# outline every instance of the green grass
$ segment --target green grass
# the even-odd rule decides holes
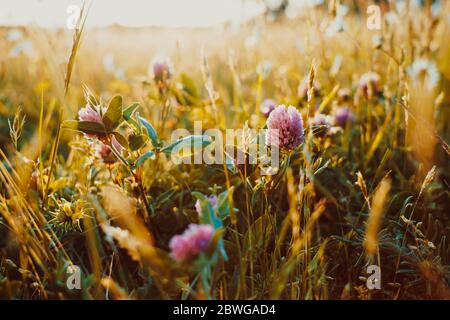
[[[50,31],[25,27],[25,36],[33,41],[34,55],[7,56],[12,44],[2,37],[9,29],[0,29],[0,39],[5,59],[0,61],[0,299],[426,299],[450,299],[449,197],[450,175],[449,146],[450,62],[450,23],[444,7],[435,18],[424,9],[414,9],[399,15],[401,23],[384,25],[381,31],[367,30],[364,17],[348,13],[345,31],[327,38],[320,25],[333,19],[320,7],[299,20],[243,26],[238,36],[227,30],[217,38],[217,30],[183,30],[176,34],[162,30],[107,28],[108,40],[100,40],[99,31],[82,29],[74,35],[71,49],[62,42],[73,35],[58,36]],[[295,106],[302,114],[306,128],[304,144],[284,157],[281,171],[274,176],[262,176],[258,166],[247,163],[230,170],[226,165],[175,165],[163,148],[176,127],[193,131],[193,121],[203,120],[203,129],[264,128],[266,120],[258,108],[264,98]],[[202,197],[222,194],[223,203],[216,215],[220,224],[207,251],[192,261],[177,263],[170,255],[169,240],[184,231],[189,223],[206,223],[194,207],[200,197],[203,213],[211,209]],[[77,113],[89,100],[108,108],[109,124],[99,131],[73,126]],[[356,119],[342,128],[333,127],[327,133],[309,123],[317,112],[332,116],[338,106],[349,106]],[[174,74],[168,81],[156,82],[147,73],[148,61],[163,48],[174,62]],[[410,73],[413,62],[423,58],[436,64],[440,81],[430,89],[426,78]],[[66,285],[68,265],[78,265],[83,273],[81,290],[69,290]],[[127,151],[115,151],[103,160],[94,149],[99,140],[111,146],[113,134]],[[366,289],[367,266],[374,264],[381,267],[381,289]],[[117,67],[125,69],[124,79],[104,69],[101,61],[106,52],[114,55]],[[380,81],[364,90],[357,81],[369,70],[380,74]],[[124,118],[116,96],[123,98],[123,109],[139,102],[138,111]],[[307,97],[296,91],[303,78],[309,77]],[[259,27],[262,35],[255,46],[245,42]],[[92,130],[100,139],[91,139],[69,129]],[[373,46],[372,36],[378,34],[384,39],[382,46]],[[153,125],[154,133],[143,125],[138,115]],[[350,97],[342,97],[338,90],[349,89]],[[320,90],[312,90],[313,79],[320,84]],[[422,26],[429,26],[425,35]]]

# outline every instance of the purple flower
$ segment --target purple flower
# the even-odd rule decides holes
[[[110,147],[105,144],[101,142],[99,142],[96,146],[95,150],[98,157],[100,157],[106,163],[112,163],[116,161],[116,158],[113,153]],[[121,154],[124,148],[120,144],[115,137],[116,136],[112,136],[111,142],[113,146],[119,154]]]
[[[85,105],[87,106],[81,109],[80,109],[78,113],[79,119],[81,121],[96,122],[102,124],[102,118],[100,114],[97,110],[92,107],[88,105]]]
[[[314,117],[314,118],[311,119],[310,122],[312,126],[317,126],[330,127],[330,121],[328,116],[324,114],[320,113],[316,113]]]
[[[286,108],[285,105],[280,105],[272,111],[267,120],[267,125],[268,131],[266,137],[266,144],[268,145],[275,146],[286,149],[293,149],[300,145],[304,140],[304,133],[302,116],[295,107],[291,106]]]
[[[316,113],[314,117],[314,118],[311,119],[311,124],[317,126],[324,126],[329,124],[329,122],[326,115],[321,113]]]
[[[309,119],[311,125],[314,133],[314,135],[320,136],[324,136],[328,131],[331,127],[331,124],[330,117],[324,114],[320,113],[316,113],[314,117]]]
[[[183,234],[174,236],[169,242],[169,246],[171,250],[171,254],[174,259],[179,262],[185,261],[185,260],[196,257],[200,252],[204,252],[207,248],[213,236],[214,232],[214,228],[210,225],[206,225],[190,224]]]
[[[96,153],[97,156],[103,159],[108,159],[112,153],[109,147],[105,144],[101,142],[99,142],[99,143],[95,145],[95,149]]]
[[[103,122],[102,117],[100,111],[102,107],[101,106],[95,107],[88,105],[85,106],[85,107],[79,110],[78,115],[80,121],[91,122],[93,122],[98,123],[103,125]],[[84,133],[85,137],[90,138],[92,139],[97,137],[98,138],[101,136],[97,134],[90,134]]]
[[[208,197],[211,205],[214,211],[218,210],[217,209],[218,201],[218,199],[216,195],[212,195]],[[196,210],[199,215],[203,215],[202,214],[201,204],[199,200],[197,200],[195,204],[195,208]]]
[[[272,111],[277,107],[276,102],[272,99],[266,99],[261,103],[260,108],[260,110],[263,115],[268,116],[269,116]]]
[[[173,67],[172,63],[168,57],[156,56],[152,61],[149,72],[155,81],[160,81],[167,80],[171,78],[173,73]]]
[[[335,125],[342,127],[346,127],[347,122],[352,122],[354,119],[354,115],[350,108],[344,107],[338,107],[335,109],[334,116],[334,121]]]
[[[339,99],[339,100],[344,101],[349,101],[351,98],[351,91],[347,88],[342,88],[338,90],[337,95]]]
[[[367,98],[371,96],[373,94],[375,94],[379,92],[379,87],[380,77],[378,73],[374,72],[368,72],[364,74],[360,77],[359,84],[359,91]]]

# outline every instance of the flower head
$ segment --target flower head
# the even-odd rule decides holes
[[[171,78],[173,73],[173,66],[171,61],[168,57],[158,56],[152,60],[151,65],[149,69],[149,73],[153,78],[156,81],[160,81],[167,80]]]
[[[55,211],[51,212],[52,218],[50,221],[51,224],[61,227],[66,230],[81,230],[81,225],[80,223],[83,218],[86,217],[89,210],[83,200],[77,200],[74,202],[70,202],[64,199],[62,199],[57,201],[57,207]]]
[[[102,142],[100,142],[96,145],[95,149],[97,156],[102,159],[106,163],[112,163],[116,161],[116,158],[111,149],[111,148]],[[112,145],[118,153],[121,154],[124,148],[123,147],[117,140],[114,135],[113,137],[112,135],[111,142]]]
[[[342,88],[337,91],[337,95],[339,100],[345,102],[350,100],[351,98],[351,91],[347,88]]]
[[[314,117],[309,121],[311,121],[311,125],[316,126],[329,126],[330,124],[330,122],[328,116],[324,114],[320,113],[316,113]]]
[[[354,120],[354,115],[350,108],[344,107],[338,107],[335,109],[334,116],[334,121],[335,125],[342,127],[346,127],[347,122],[350,122]]]
[[[216,195],[212,195],[208,197],[209,201],[211,205],[214,210],[214,212],[217,208],[218,204],[218,199]],[[201,215],[202,215],[202,212],[200,200],[197,200],[195,204],[195,208],[198,214]]]
[[[94,108],[89,105],[85,105],[87,106],[79,110],[78,115],[80,121],[96,122],[102,124],[102,117],[98,111]]]
[[[331,122],[329,116],[326,115],[322,113],[316,113],[313,118],[309,120],[312,127],[314,128],[314,132],[317,134],[322,134],[326,133],[331,126]]]
[[[266,99],[261,103],[260,108],[260,110],[263,115],[268,116],[269,116],[272,111],[277,107],[276,102],[272,99]]]
[[[378,73],[370,71],[362,75],[359,81],[359,90],[366,98],[370,97],[374,94],[376,94],[380,92],[379,84],[380,82],[380,77]]]
[[[203,252],[207,249],[210,242],[214,233],[214,228],[210,225],[206,225],[190,224],[183,234],[174,236],[169,242],[169,246],[171,250],[171,254],[174,259],[180,262],[184,261],[188,259],[196,257],[199,253]]]
[[[266,145],[277,146],[286,149],[294,149],[304,141],[304,133],[302,116],[295,107],[291,106],[286,108],[284,105],[280,105],[272,111],[267,120],[267,125],[268,131],[266,137]]]
[[[101,142],[100,142],[95,145],[95,150],[96,154],[99,158],[106,159],[110,157],[111,153],[111,151],[109,147],[105,144]]]
[[[103,125],[103,122],[101,113],[102,107],[100,106],[94,107],[89,105],[89,104],[85,106],[86,107],[80,109],[78,113],[79,120],[83,122],[93,122],[98,123]],[[92,139],[95,138],[100,138],[101,135],[84,133],[85,137]]]
[[[438,83],[440,79],[439,71],[435,63],[427,59],[421,58],[423,59],[418,59],[414,61],[408,70],[408,73],[414,81],[416,81],[419,83],[424,82],[429,90],[433,89]]]

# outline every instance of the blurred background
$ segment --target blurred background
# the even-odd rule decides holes
[[[61,129],[61,120],[76,119],[78,111],[86,105],[86,90],[106,104],[114,95],[123,95],[124,107],[139,101],[141,116],[157,126],[159,137],[168,137],[174,128],[192,129],[194,120],[203,120],[203,130],[216,126],[222,128],[265,127],[267,118],[261,111],[262,101],[296,106],[306,125],[316,111],[327,119],[343,108],[353,113],[344,126],[335,125],[323,135],[315,135],[310,150],[302,149],[292,159],[292,178],[281,177],[273,189],[255,170],[249,178],[234,174],[230,185],[236,188],[234,202],[240,213],[239,225],[226,227],[231,262],[217,267],[219,298],[360,299],[381,298],[385,299],[450,298],[450,267],[449,228],[450,148],[450,1],[428,0],[189,0],[102,0],[86,1],[83,13],[86,23],[81,33],[70,27],[74,15],[84,2],[76,0],[0,0],[0,149],[4,153],[0,167],[0,211],[6,219],[0,219],[0,296],[27,298],[38,296],[55,298],[74,297],[59,285],[64,264],[71,259],[94,277],[95,290],[85,289],[87,297],[103,298],[102,277],[110,272],[111,240],[90,226],[91,219],[82,219],[84,228],[38,237],[30,227],[38,215],[40,224],[50,220],[58,204],[80,199],[80,194],[102,198],[97,188],[127,180],[126,199],[136,199],[135,177],[122,173],[119,162],[111,165],[94,157],[82,135]],[[167,251],[168,240],[197,218],[191,190],[211,194],[211,187],[226,189],[223,168],[177,167],[162,157],[148,162],[142,172],[142,187],[154,207],[155,224],[160,230],[159,247]],[[366,223],[375,190],[388,175],[393,180],[389,196],[385,187],[386,219],[380,222],[380,248],[376,257],[383,270],[383,289],[371,294],[361,279],[365,265],[374,257],[365,251]],[[123,260],[111,275],[131,297],[147,298],[161,297],[133,263],[123,250],[116,254]],[[292,249],[291,236],[275,228],[290,225],[290,215],[298,211],[302,221],[299,225],[310,242],[301,268],[283,255]],[[152,73],[152,60],[159,55],[171,61],[170,80],[163,88]],[[56,202],[46,209],[42,189],[44,180]],[[70,258],[53,256],[56,241],[61,241]],[[238,255],[235,246],[248,245],[253,241],[262,245]],[[261,231],[259,217],[274,227],[270,232]],[[317,207],[325,210],[318,221],[309,222]],[[184,287],[169,294],[177,299],[190,282],[183,278]],[[35,260],[41,269],[28,271]],[[41,275],[45,284],[34,285]],[[171,271],[172,261],[161,269]],[[29,212],[28,221],[21,212]]]

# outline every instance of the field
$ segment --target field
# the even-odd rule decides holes
[[[296,19],[257,17],[237,28],[231,24],[210,28],[84,28],[83,21],[96,18],[85,10],[76,30],[47,30],[33,26],[0,28],[0,299],[283,299],[304,300],[350,299],[450,299],[450,41],[450,2],[442,1],[438,10],[427,0],[423,6],[383,7],[380,29],[368,29],[366,11],[355,12],[349,5],[345,16],[333,0],[329,5],[307,9]],[[212,146],[229,144],[212,136],[207,132],[225,133],[231,129],[239,130],[234,144],[214,154],[225,161],[187,163]],[[278,168],[262,168],[263,159],[250,153],[255,143],[264,144],[270,155],[279,154]],[[176,129],[186,129],[191,135],[180,139],[172,137]],[[267,129],[265,138],[254,139],[252,131]]]

